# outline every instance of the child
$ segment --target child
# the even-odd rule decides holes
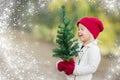
[[[98,18],[92,17],[85,17],[83,18],[77,22],[78,30],[78,36],[80,39],[82,43],[79,44],[80,48],[80,52],[79,52],[77,57],[73,59],[72,59],[69,61],[61,61],[57,63],[57,69],[60,71],[64,71],[67,77],[67,80],[92,80],[92,75],[97,69],[101,59],[100,52],[96,42],[96,40],[100,32],[102,32],[104,28],[102,23]]]

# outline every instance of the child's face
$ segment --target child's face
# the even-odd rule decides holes
[[[92,39],[91,34],[85,26],[81,24],[79,24],[78,29],[78,36],[83,43],[85,44],[89,43]]]

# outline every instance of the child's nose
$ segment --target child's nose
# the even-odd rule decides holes
[[[79,29],[78,33],[82,32],[80,31]]]
[[[78,35],[81,35],[81,31],[78,31]]]
[[[81,33],[81,30],[79,30],[78,33]]]

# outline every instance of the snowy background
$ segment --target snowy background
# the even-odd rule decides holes
[[[63,73],[59,73],[56,69],[55,66],[57,59],[53,57],[52,58],[53,51],[52,53],[52,49],[56,47],[55,41],[56,37],[56,32],[57,28],[56,27],[60,22],[60,8],[62,4],[66,5],[67,11],[67,12],[71,14],[68,14],[68,17],[73,20],[73,24],[75,25],[75,23],[79,18],[87,15],[90,16],[95,16],[101,18],[105,24],[106,29],[105,31],[100,38],[101,42],[99,42],[103,45],[100,45],[101,50],[102,54],[102,60],[98,69],[94,76],[93,80],[120,80],[120,45],[119,41],[120,37],[119,26],[120,18],[120,0],[84,0],[86,1],[78,0],[71,0],[71,3],[67,0],[60,0],[62,1],[54,0],[0,0],[0,80],[66,80]],[[81,5],[84,4],[86,5]]]

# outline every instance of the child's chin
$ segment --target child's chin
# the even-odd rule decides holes
[[[84,42],[84,39],[82,38],[79,39],[83,42]]]

